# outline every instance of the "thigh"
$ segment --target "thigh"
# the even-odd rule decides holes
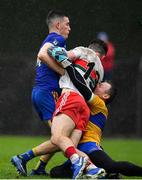
[[[75,125],[73,121],[68,115],[64,114],[58,114],[56,117],[55,115],[52,121],[51,131],[52,135],[56,136],[57,137],[61,135],[69,137],[70,136],[72,132],[75,127]]]

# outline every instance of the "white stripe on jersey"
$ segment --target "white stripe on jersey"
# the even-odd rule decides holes
[[[55,114],[56,115],[62,108],[65,104],[69,95],[70,95],[70,92],[66,92],[66,94],[65,92],[60,103],[60,106],[56,109]]]

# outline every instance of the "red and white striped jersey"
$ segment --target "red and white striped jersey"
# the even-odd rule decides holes
[[[99,58],[94,51],[88,48],[84,47],[78,47],[74,49],[73,50],[74,55],[75,53],[76,59],[74,62],[76,70],[81,74],[85,81],[88,88],[92,89],[95,87],[96,83],[97,82],[101,82],[103,78],[104,74],[104,72],[103,67]],[[70,79],[70,78],[67,72],[65,72],[65,73],[60,79],[59,84],[61,88],[68,88],[74,90],[74,91],[79,92],[76,87],[75,87]]]

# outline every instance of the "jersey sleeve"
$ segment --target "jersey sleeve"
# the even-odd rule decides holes
[[[100,111],[100,108],[102,113],[103,111],[103,113],[107,118],[108,113],[108,109],[107,108],[104,101],[98,96],[94,94],[93,95],[93,96],[89,102],[88,103],[90,109],[93,114],[95,114],[95,113]]]

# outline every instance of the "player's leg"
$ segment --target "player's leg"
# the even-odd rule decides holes
[[[51,127],[51,121],[53,113],[55,109],[55,98],[57,99],[58,94],[57,92],[53,92],[46,90],[47,91],[40,89],[42,88],[34,88],[32,92],[32,102],[41,120],[49,127]],[[31,175],[45,175],[47,174],[45,170],[47,164],[50,159],[53,155],[53,153],[51,157],[51,155],[44,155],[40,157],[40,159],[35,167],[30,174]]]
[[[70,160],[67,160],[66,162],[62,164],[51,169],[50,174],[51,177],[54,178],[64,178],[71,179],[73,175],[72,168],[71,170],[71,165],[72,165]],[[82,131],[78,130],[79,129],[74,129],[70,137],[75,146],[76,147],[79,141],[82,134]],[[82,152],[82,153],[78,150],[76,149],[78,154],[81,156],[85,157],[87,156],[86,154]]]
[[[35,168],[33,169],[32,170],[30,174],[30,176],[39,175],[48,175],[46,171],[45,170],[47,164],[54,154],[54,152],[53,153],[51,152],[50,154],[49,150],[52,149],[52,151],[59,151],[58,150],[58,149],[56,146],[55,149],[53,145],[53,147],[50,147],[48,140],[47,142],[45,142],[38,146],[34,148],[34,151],[36,156],[40,156],[40,160],[38,162]],[[46,154],[41,156],[40,155],[42,154]]]
[[[85,167],[86,159],[79,156],[73,143],[71,139],[70,140],[70,136],[75,127],[79,129],[80,125],[79,122],[81,115],[84,116],[84,120],[81,126],[82,130],[84,123],[86,126],[85,119],[88,123],[89,115],[89,110],[84,100],[79,94],[72,92],[64,92],[57,103],[57,106],[55,111],[55,115],[53,119],[52,124],[51,130],[52,136],[51,140],[53,144],[56,144],[64,153],[67,158],[70,159],[73,166],[73,169],[74,173],[73,178],[77,177],[81,175]],[[81,164],[80,166],[78,165]]]
[[[83,157],[85,157],[89,160],[86,161],[88,161],[85,168],[84,175],[83,174],[84,178],[101,178],[105,176],[105,174],[106,174],[104,169],[100,168],[99,169],[96,165],[95,166],[92,162],[89,157],[85,152],[81,151],[78,149],[76,149],[78,154]],[[80,130],[76,129],[74,129],[71,135],[71,138],[73,142],[75,145],[76,146],[77,146],[80,140]]]
[[[69,138],[70,135],[75,127],[75,125],[71,118],[65,114],[59,114],[53,118],[51,130],[51,135],[52,133],[51,139],[52,143],[57,145],[64,153],[66,149],[66,147],[73,145],[73,144]]]
[[[73,173],[71,167],[72,164],[71,164],[70,160],[67,160],[66,162],[60,165],[53,167],[50,171],[50,175],[51,177],[56,179],[59,178],[72,179]]]
[[[54,178],[64,178],[71,179],[73,175],[72,168],[71,170],[71,165],[72,165],[70,160],[67,160],[66,162],[62,164],[51,169],[50,174],[51,177]],[[76,146],[77,146],[81,136],[82,135],[82,131],[78,130],[79,129],[74,129],[70,137],[76,148]],[[81,156],[85,157],[88,156],[84,153],[76,149],[78,154]]]
[[[56,144],[64,153],[67,158],[71,160],[73,173],[73,179],[78,178],[82,175],[83,171],[84,167],[85,169],[86,162],[85,158],[79,156],[74,145],[72,141],[69,137],[75,127],[75,123],[74,122],[70,117],[65,114],[59,114],[53,118],[51,130],[52,134],[51,140],[53,144]]]
[[[51,154],[47,154],[40,157],[40,159],[34,169],[31,170],[30,175],[30,176],[39,175],[48,175],[48,174],[45,170],[47,164],[54,154],[55,153]]]
[[[50,173],[51,177],[56,178],[71,178],[72,176],[71,162],[69,160],[67,161],[63,164],[55,167],[51,169]],[[86,168],[86,173],[84,177],[87,178],[100,178],[104,177],[104,173],[105,173],[103,169],[101,168],[99,168],[94,165],[89,161],[89,163],[87,163],[85,170]],[[75,145],[77,145],[79,140],[80,140],[80,134],[81,134],[80,130],[76,129],[74,129],[70,137]],[[88,159],[88,157],[84,152],[80,151],[77,148],[77,153],[81,156],[86,157],[86,155]]]
[[[122,175],[129,176],[142,176],[142,167],[136,165],[132,163],[125,161],[115,161],[110,158],[104,151],[99,151],[101,150],[97,151],[91,152],[89,156],[92,161],[99,167],[103,168],[109,173],[121,173]]]
[[[27,175],[27,171],[26,166],[27,162],[29,161],[35,157],[40,156],[45,154],[49,154],[48,156],[49,160],[51,156],[50,154],[52,154],[52,153],[57,151],[58,149],[59,151],[58,147],[57,147],[49,141],[47,141],[34,148],[26,152],[19,155],[13,156],[11,160],[12,164],[15,166],[19,174],[22,175],[26,176]]]

